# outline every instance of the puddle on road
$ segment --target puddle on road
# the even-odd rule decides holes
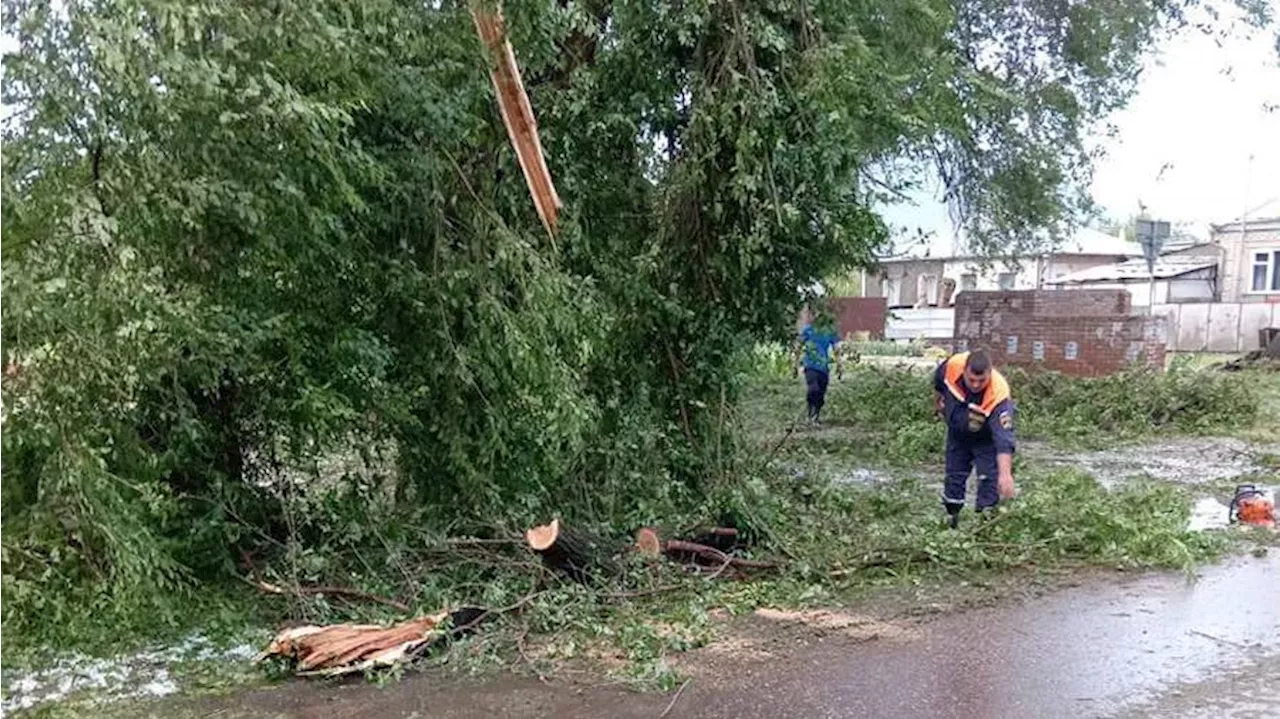
[[[1274,597],[1280,582],[1280,552],[1261,559],[1242,558],[1208,569],[1194,584],[1171,574],[1144,576],[1119,585],[1100,584],[1044,597],[1021,605],[993,607],[940,618],[919,628],[917,641],[860,644],[857,650],[825,646],[787,660],[792,669],[773,668],[742,679],[749,689],[729,688],[690,695],[689,716],[731,717],[800,716],[956,717],[1104,717],[1163,698],[1183,685],[1212,680],[1251,662],[1280,660],[1280,604]]]
[[[1280,716],[1280,656],[1249,663],[1201,682],[1182,684],[1172,688],[1157,700],[1135,707],[1117,716],[1125,719],[1273,719]]]
[[[1067,452],[1051,449],[1038,443],[1025,443],[1025,449],[1028,455],[1043,462],[1062,466],[1069,465],[1094,476],[1102,484],[1109,487],[1133,478],[1145,475],[1157,480],[1190,485],[1209,483],[1268,471],[1267,467],[1259,463],[1258,454],[1280,454],[1280,446],[1260,447],[1236,438],[1185,438],[1097,451]]]

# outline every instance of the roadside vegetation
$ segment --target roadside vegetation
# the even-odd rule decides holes
[[[490,66],[466,3],[186,0],[17,0],[7,5],[3,145],[3,525],[0,536],[4,676],[72,649],[99,654],[200,633],[231,639],[288,621],[379,620],[407,611],[302,590],[337,584],[425,613],[460,604],[519,608],[449,652],[512,664],[525,634],[567,637],[558,652],[594,635],[622,648],[631,680],[662,684],[667,652],[703,641],[709,607],[826,601],[865,584],[1064,562],[1184,567],[1221,547],[1177,529],[1185,507],[1173,490],[1147,487],[1153,501],[1122,501],[1072,473],[1025,473],[1028,497],[988,530],[945,534],[935,525],[932,492],[905,472],[877,491],[794,474],[806,451],[827,464],[865,456],[903,470],[930,461],[940,441],[921,374],[856,368],[835,389],[829,415],[859,433],[832,444],[786,436],[795,402],[777,351],[751,349],[785,339],[813,281],[869,265],[890,243],[879,208],[933,173],[945,178],[974,253],[1029,253],[1087,218],[1091,132],[1130,96],[1145,51],[1191,23],[1192,1],[1012,5],[984,0],[931,0],[902,4],[662,3],[504,3],[504,14],[563,209],[553,233],[538,220],[491,87]],[[1078,385],[1021,380],[1027,434],[1076,440],[1139,437],[1149,421],[1169,431],[1209,432],[1250,422],[1252,393],[1222,379],[1175,374]],[[517,541],[522,530],[553,518],[620,540],[644,525],[672,529],[728,521],[752,539],[751,553],[780,562],[774,576],[740,584],[638,568],[591,590],[548,578]],[[1079,495],[1079,517],[1040,502],[1058,492]],[[1251,5],[1239,20],[1263,26],[1272,18]]]
[[[298,533],[244,572],[281,586],[335,584],[401,601],[418,613],[461,604],[500,607],[525,602],[520,611],[493,621],[481,634],[428,657],[425,665],[466,673],[504,667],[545,675],[577,669],[600,672],[642,687],[673,689],[680,681],[678,654],[714,641],[721,630],[714,612],[747,613],[759,607],[801,608],[837,605],[896,587],[985,583],[1008,575],[1033,584],[1080,567],[1189,570],[1230,550],[1235,540],[1221,533],[1187,531],[1191,490],[1152,482],[1135,482],[1109,491],[1085,473],[1019,463],[1020,497],[992,519],[966,522],[958,533],[944,529],[936,500],[942,433],[930,410],[926,372],[854,366],[833,392],[829,428],[788,431],[803,399],[796,382],[753,371],[742,409],[726,420],[752,441],[736,448],[738,476],[678,512],[660,508],[617,525],[594,523],[590,527],[624,542],[635,528],[649,524],[669,530],[711,520],[732,523],[753,539],[749,556],[781,560],[781,569],[746,581],[708,580],[669,566],[635,562],[616,579],[587,587],[566,581],[543,568],[521,543],[519,524],[441,529],[395,508],[393,493],[350,494],[371,491],[349,477],[340,482],[299,484],[288,506]],[[245,582],[231,582],[170,602],[171,620],[148,609],[100,604],[92,616],[76,611],[95,596],[68,584],[65,595],[41,597],[41,613],[19,625],[6,647],[6,667],[38,666],[54,650],[76,649],[100,654],[159,640],[175,642],[194,631],[223,642],[265,641],[267,630],[287,621],[388,621],[405,617],[402,611],[334,596],[282,597],[263,594]],[[1110,414],[1112,425],[1080,419],[1108,409],[1110,381],[1018,378],[1021,419],[1048,439],[1065,428],[1069,443],[1100,441],[1118,428],[1137,438],[1140,413]],[[1229,395],[1277,381],[1274,375],[1246,375],[1190,370],[1127,378],[1166,403],[1149,400],[1142,417],[1185,415],[1147,432],[1236,432],[1252,427],[1247,402],[1228,414],[1179,390],[1192,385]],[[181,683],[199,691],[250,680],[240,665],[195,662]],[[840,479],[840,473],[866,466],[881,467],[874,481]],[[1034,415],[1066,406],[1074,413],[1050,419]]]

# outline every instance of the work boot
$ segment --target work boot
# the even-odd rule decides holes
[[[959,512],[949,514],[947,521],[948,528],[954,530],[958,529]]]

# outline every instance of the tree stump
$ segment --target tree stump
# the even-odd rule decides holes
[[[562,526],[558,519],[553,519],[551,523],[531,528],[525,532],[526,542],[530,549],[540,556],[547,567],[562,573],[574,581],[582,583],[598,577],[620,573],[615,557],[618,547],[606,539],[585,531]]]

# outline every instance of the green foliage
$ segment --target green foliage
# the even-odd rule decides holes
[[[1048,438],[1064,443],[1075,441],[1104,445],[1161,431],[1205,433],[1244,429],[1253,425],[1260,411],[1255,378],[1210,370],[1196,370],[1176,363],[1163,373],[1138,369],[1101,377],[1069,380],[1051,373],[1028,376],[1020,372],[1009,372],[1017,403],[1020,432],[1028,436]]]
[[[1051,373],[1029,375],[1017,370],[1007,370],[1017,411],[1017,436],[1065,446],[1112,447],[1118,442],[1171,433],[1248,433],[1268,426],[1269,418],[1257,399],[1274,384],[1264,377],[1177,366],[1164,373],[1135,370],[1098,378],[1071,378]],[[825,430],[816,433],[802,431],[782,439],[804,408],[804,387],[797,379],[781,379],[776,369],[757,374],[738,417],[743,431],[795,466],[835,476],[857,466],[913,466],[939,460],[946,427],[934,416],[932,378],[927,368],[905,369],[864,364],[846,366],[843,379],[831,381],[824,411]]]
[[[15,109],[3,133],[4,302],[4,624],[29,628],[114,606],[174,606],[244,571],[242,556],[255,554],[297,578],[342,577],[374,545],[384,561],[425,536],[477,525],[521,526],[554,512],[617,528],[685,511],[737,481],[747,463],[729,421],[753,344],[781,337],[798,307],[794,287],[869,261],[887,240],[869,170],[900,160],[937,158],[976,238],[995,243],[1059,230],[1079,214],[1073,193],[1088,184],[1082,130],[1126,98],[1143,47],[1180,19],[1180,5],[1106,1],[1014,8],[984,0],[809,4],[695,2],[677,9],[647,2],[510,3],[505,9],[564,210],[559,237],[543,237],[497,110],[472,20],[463,4],[132,0],[24,1],[6,4],[3,24],[19,48],[5,59],[4,101]],[[375,479],[325,474],[316,467],[345,452],[359,455]],[[892,434],[893,451],[921,451],[912,425]],[[414,596],[439,601],[438,587]]]
[[[787,517],[797,523],[787,546],[817,580],[831,566],[843,567],[848,575],[940,570],[948,573],[1073,562],[1125,567],[1162,567],[1187,569],[1226,550],[1230,542],[1223,536],[1186,530],[1190,503],[1186,490],[1166,485],[1131,485],[1111,492],[1088,476],[1068,470],[1043,473],[1036,471],[1023,474],[1023,495],[992,516],[978,517],[967,511],[959,533],[945,528],[935,496],[912,481],[872,488],[843,486],[821,482],[804,484],[780,501],[794,505]]]
[[[923,356],[925,347],[923,343],[916,342],[902,343],[904,342],[868,340],[854,343],[855,348],[860,354],[868,356],[903,356],[916,357]]]
[[[779,343],[758,343],[753,349],[749,371],[754,377],[772,380],[781,380],[795,376],[795,364],[793,354],[788,351],[787,347]]]

